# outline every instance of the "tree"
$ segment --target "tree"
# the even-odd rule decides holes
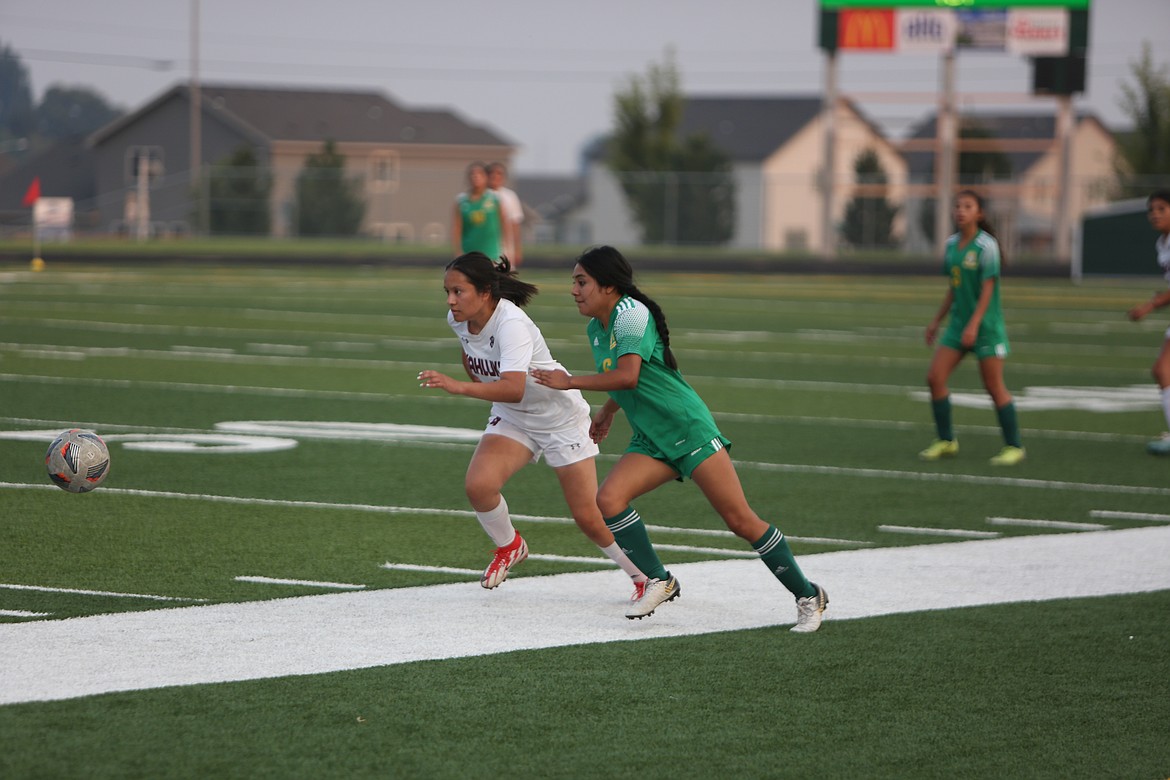
[[[210,228],[211,234],[244,235],[267,235],[270,231],[270,197],[272,178],[268,171],[261,166],[252,147],[248,145],[242,145],[226,159],[214,165],[210,173],[209,187],[210,199],[209,210]]]
[[[731,161],[705,135],[695,134],[680,139],[679,134],[684,102],[672,56],[668,51],[665,65],[652,64],[646,77],[632,76],[627,90],[615,94],[615,131],[610,141],[607,163],[618,177],[646,243],[724,243],[730,239],[734,226],[734,181],[731,175]]]
[[[1164,177],[1170,174],[1170,77],[1165,66],[1157,67],[1153,62],[1150,43],[1144,42],[1140,59],[1130,65],[1136,85],[1121,83],[1122,96],[1118,103],[1133,122],[1134,132],[1118,136],[1119,158],[1117,168],[1125,195],[1139,196],[1147,194],[1149,187],[1143,184],[1142,177]]]
[[[122,110],[109,104],[104,97],[92,89],[82,86],[70,87],[55,85],[48,89],[36,109],[36,131],[43,138],[53,140],[87,135],[122,115]]]
[[[31,136],[35,129],[34,105],[28,72],[16,52],[6,45],[0,45],[0,140],[19,139]]]
[[[332,140],[326,140],[321,152],[307,157],[304,167],[297,180],[297,219],[298,233],[303,236],[354,235],[358,233],[365,211],[365,203],[360,192],[361,182],[347,179],[344,172],[344,156],[338,153]]]
[[[847,206],[841,230],[842,238],[854,247],[889,247],[894,245],[893,222],[899,208],[891,205],[883,195],[857,194]],[[874,149],[866,149],[858,155],[854,163],[855,182],[864,186],[885,186],[889,180]]]

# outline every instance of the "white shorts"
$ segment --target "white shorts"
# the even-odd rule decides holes
[[[568,466],[586,459],[594,457],[599,453],[599,449],[589,436],[590,416],[582,415],[579,419],[579,424],[551,431],[528,431],[497,416],[491,416],[483,433],[504,436],[520,443],[533,452],[532,463],[537,463],[543,455],[549,466],[556,468]]]

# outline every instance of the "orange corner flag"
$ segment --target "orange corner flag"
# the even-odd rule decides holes
[[[32,207],[41,195],[41,187],[39,177],[34,178],[23,197],[22,204],[26,207]]]

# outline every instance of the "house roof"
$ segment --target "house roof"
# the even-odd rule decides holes
[[[960,117],[960,134],[963,128],[979,128],[995,139],[1053,140],[1057,129],[1055,114],[1021,114],[969,113]],[[1040,151],[1006,151],[1001,153],[1010,161],[1013,174],[1021,174],[1035,164],[1045,153]],[[934,152],[904,152],[912,176],[929,175],[933,170]],[[936,138],[937,132],[937,114],[932,114],[915,127],[907,137],[914,139]],[[1103,132],[1110,133],[1091,112],[1077,112],[1076,124],[1080,125],[1084,121],[1090,121],[1101,125]]]
[[[468,122],[450,111],[438,109],[406,109],[379,92],[209,84],[200,85],[200,99],[205,113],[214,114],[246,135],[262,141],[319,141],[331,139],[339,143],[356,142],[403,144],[442,144],[510,146],[511,142],[491,129]],[[179,98],[186,101],[190,94],[188,85],[179,83],[134,112],[106,126],[90,136],[89,144],[97,145],[168,100]]]
[[[710,97],[697,96],[686,98],[679,130],[683,136],[699,133],[706,133],[716,145],[735,161],[758,161],[769,157],[802,129],[819,116],[824,104],[820,96],[762,96]]]
[[[513,179],[511,185],[524,205],[534,210],[545,220],[550,220],[579,204],[584,199],[584,181],[578,176],[520,176]]]
[[[680,135],[705,134],[735,162],[759,162],[769,157],[820,116],[824,105],[821,95],[770,95],[704,96],[685,97],[679,131]],[[597,159],[604,155],[609,138],[594,141],[585,151],[586,159]],[[879,127],[866,117],[852,101],[842,98],[843,103],[861,119],[878,136],[884,138],[884,134]]]

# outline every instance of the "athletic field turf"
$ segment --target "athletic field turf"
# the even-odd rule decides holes
[[[684,595],[641,622],[622,618],[628,582],[570,523],[553,476],[543,464],[521,472],[505,494],[534,555],[496,592],[477,587],[491,547],[466,506],[461,479],[488,405],[420,389],[414,376],[424,367],[459,373],[458,346],[446,325],[441,270],[50,266],[42,273],[0,268],[0,778],[610,777],[1170,777],[1170,460],[1146,455],[1143,444],[1165,427],[1149,372],[1168,321],[1127,322],[1124,311],[1159,287],[1159,280],[1083,284],[1006,278],[1003,297],[1013,350],[1005,374],[1018,408],[1028,460],[1006,471],[986,462],[1003,444],[973,361],[951,383],[961,452],[956,460],[925,464],[915,454],[934,438],[922,382],[930,356],[921,333],[946,291],[944,278],[646,274],[640,285],[665,308],[682,371],[717,414],[753,508],[784,530],[808,575],[825,586],[832,601],[820,633],[792,635],[793,601],[687,483],[668,485],[637,503],[663,559],[682,580]],[[69,427],[93,428],[111,445],[111,477],[93,494],[70,495],[48,484],[42,456],[54,433]],[[593,371],[565,272],[525,274],[543,290],[529,308],[556,356],[573,372]],[[619,421],[597,466],[603,476],[623,449],[629,430]]]

